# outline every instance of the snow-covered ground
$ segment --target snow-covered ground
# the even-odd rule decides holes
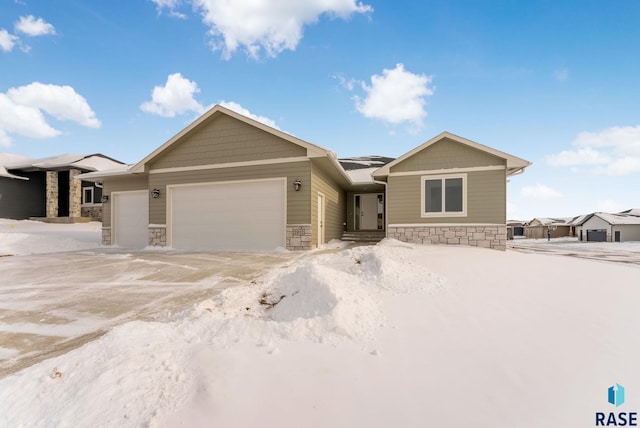
[[[24,220],[20,221],[5,219],[0,219],[0,256],[13,255],[21,255],[68,251],[96,248],[100,245],[101,237],[101,224],[96,222],[69,224],[51,224],[35,221]]]
[[[520,238],[508,242],[508,247],[519,251],[561,255],[604,261],[640,264],[640,242],[593,242],[579,241],[578,238],[568,237],[548,239],[524,239]]]
[[[348,248],[337,252],[314,251],[284,268],[278,267],[244,286],[232,287],[165,322],[135,321],[120,325],[99,339],[63,355],[38,363],[0,381],[0,426],[110,426],[337,427],[582,427],[595,425],[595,412],[640,410],[640,310],[640,269],[637,265],[610,263],[567,257],[464,247],[414,246],[387,239],[377,246]],[[607,388],[616,383],[626,386],[626,403],[619,410],[607,403]]]

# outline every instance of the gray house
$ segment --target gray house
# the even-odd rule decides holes
[[[17,158],[2,157],[4,165],[0,165],[0,218],[23,219],[33,218],[53,222],[72,222],[98,220],[102,219],[102,186],[98,183],[77,179],[78,175],[84,172],[94,172],[116,167],[123,164],[102,154],[81,155],[66,154],[40,159]]]
[[[103,244],[128,247],[165,246],[188,250],[268,250],[279,247],[295,250],[312,249],[347,233],[386,236],[409,242],[472,245],[505,250],[506,244],[506,185],[508,177],[522,172],[530,163],[522,159],[446,132],[442,133],[395,160],[379,157],[338,159],[333,151],[317,146],[223,107],[218,104],[132,167],[82,174],[81,179],[103,184]]]

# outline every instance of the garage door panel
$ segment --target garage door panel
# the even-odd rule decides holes
[[[216,183],[188,186],[177,186],[171,189],[171,240],[173,248],[198,250],[200,249],[245,251],[268,250],[284,245],[285,203],[285,192],[282,180],[252,182]]]
[[[114,213],[113,224],[114,242],[117,246],[129,248],[144,248],[148,242],[148,194],[146,190],[141,192],[130,192],[114,193],[112,201]]]
[[[600,230],[587,230],[587,241],[598,242],[606,242],[607,238],[607,231],[602,229],[598,229]]]

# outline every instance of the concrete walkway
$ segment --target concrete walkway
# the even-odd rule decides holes
[[[172,315],[182,311],[230,286],[247,284],[270,269],[279,266],[285,267],[309,253],[294,252],[261,254],[237,253],[213,253],[145,252],[123,253],[116,250],[102,249],[97,251],[46,254],[0,258],[0,378],[45,359],[64,353],[100,336],[115,326],[131,320],[168,320]]]

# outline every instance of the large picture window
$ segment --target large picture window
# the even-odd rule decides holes
[[[459,175],[436,176],[424,176],[421,178],[422,182],[422,193],[421,202],[422,217],[466,216],[466,174],[457,174]]]

